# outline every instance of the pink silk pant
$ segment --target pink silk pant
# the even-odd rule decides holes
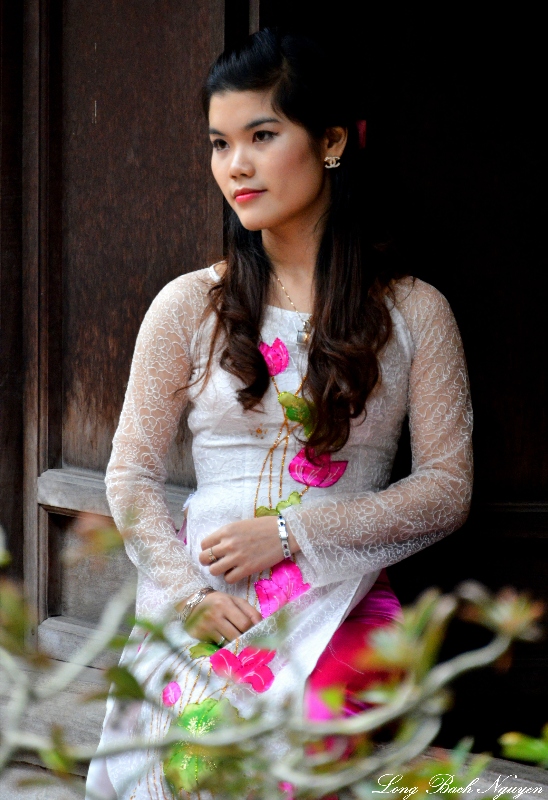
[[[357,662],[359,653],[367,648],[368,635],[377,628],[389,624],[402,616],[401,606],[391,587],[385,570],[383,568],[376,582],[363,600],[358,604],[335,632],[328,645],[321,655],[308,680],[305,695],[305,711],[308,719],[318,721],[354,715],[366,709],[369,705],[357,696],[375,683],[387,678],[387,671],[361,668]],[[342,714],[331,709],[321,697],[323,691],[334,686],[343,690],[344,700]],[[286,784],[281,787],[286,791],[288,800],[293,796],[292,787]],[[324,800],[337,800],[336,796],[332,795]]]
[[[335,632],[328,645],[321,655],[308,681],[305,697],[305,707],[308,719],[321,720],[330,719],[340,715],[330,710],[318,695],[330,686],[344,687],[344,716],[354,715],[368,706],[355,696],[364,690],[387,675],[383,670],[363,670],[356,664],[357,656],[367,645],[368,634],[378,627],[389,624],[401,616],[401,606],[390,585],[386,570],[383,569],[374,585],[362,601],[358,604]]]

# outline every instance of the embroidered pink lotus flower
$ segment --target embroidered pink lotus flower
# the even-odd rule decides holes
[[[316,459],[317,464],[312,464],[306,457],[304,447],[292,460],[289,465],[289,472],[293,479],[308,486],[320,488],[328,487],[336,483],[343,475],[347,467],[348,461],[333,461],[329,453],[323,454]]]
[[[174,681],[167,684],[162,693],[162,700],[165,706],[173,706],[179,699],[181,695],[181,688],[177,682]]]
[[[277,611],[283,606],[301,595],[310,589],[310,584],[303,582],[301,570],[295,563],[289,560],[285,560],[273,566],[271,579],[262,579],[254,583],[255,590],[259,601],[262,617],[266,618]]]
[[[275,652],[251,647],[247,647],[242,650],[239,657],[226,648],[222,648],[209,658],[214,672],[220,677],[231,680],[236,683],[248,683],[256,692],[261,693],[269,689],[274,679],[274,675],[267,665],[275,656]]]
[[[289,353],[284,343],[277,337],[271,346],[264,342],[260,342],[259,349],[266,362],[268,370],[270,376],[274,376],[284,371],[287,367],[289,363]]]

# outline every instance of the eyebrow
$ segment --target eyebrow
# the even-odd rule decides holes
[[[243,129],[247,131],[264,124],[271,123],[276,123],[281,124],[281,120],[273,117],[266,117],[253,120],[245,125]],[[218,135],[222,136],[226,135],[214,128],[209,128],[209,135]]]

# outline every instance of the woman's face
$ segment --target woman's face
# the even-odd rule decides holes
[[[272,108],[271,92],[243,91],[229,91],[212,95],[209,113],[210,138],[213,148],[211,165],[213,174],[227,201],[234,210],[245,228],[251,230],[281,230],[289,226],[315,224],[327,208],[329,201],[329,182],[326,177],[323,160],[326,153],[332,154],[327,140],[316,147],[304,127],[291,121]]]

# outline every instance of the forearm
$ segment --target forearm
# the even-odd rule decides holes
[[[462,525],[468,513],[471,493],[471,481],[468,474],[450,474],[436,469],[415,474],[377,493],[370,492],[359,496],[338,497],[315,506],[297,506],[287,510],[286,523],[313,572],[309,578],[316,586],[371,572],[397,562],[439,540]]]

